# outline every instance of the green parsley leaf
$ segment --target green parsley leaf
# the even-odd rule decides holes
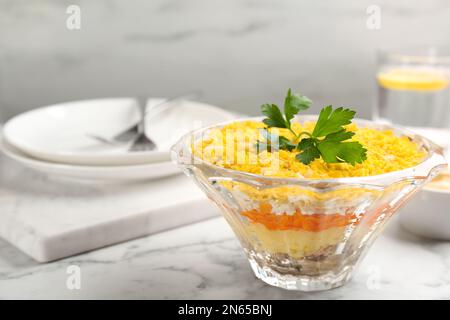
[[[319,158],[320,158],[321,155],[319,150],[318,149],[315,144],[315,140],[312,138],[303,138],[298,145],[298,149],[302,150],[301,151],[300,153],[296,155],[296,159],[306,165],[313,161],[314,159]]]
[[[322,109],[315,127],[310,138],[301,140],[297,147],[301,152],[296,158],[303,163],[308,164],[316,158],[321,157],[327,163],[339,163],[346,162],[354,165],[363,162],[366,158],[366,151],[360,143],[355,141],[345,142],[354,136],[354,133],[346,130],[343,126],[351,123],[351,120],[356,113],[351,110],[342,108],[333,109],[329,106]]]
[[[360,143],[355,141],[350,142],[329,141],[325,140],[318,143],[317,146],[318,150],[319,150],[323,160],[328,163],[337,163],[346,162],[354,165],[357,163],[362,163],[366,158],[366,150]]]
[[[284,116],[280,109],[277,105],[273,104],[265,104],[261,106],[261,111],[267,118],[263,119],[263,123],[270,127],[286,128],[291,130],[291,124],[290,122],[299,111],[308,109],[311,104],[312,103],[310,99],[306,97],[299,94],[292,94],[291,89],[289,89],[287,95],[285,99],[284,108]]]
[[[321,137],[343,130],[343,126],[350,124],[356,112],[352,110],[348,109],[343,109],[343,107],[338,108],[333,110],[331,105],[322,109],[321,111],[315,127],[312,133],[312,137]]]
[[[304,150],[311,147],[315,147],[315,139],[309,138],[303,138],[299,143],[297,146],[297,149],[300,150]]]
[[[277,105],[273,104],[265,104],[261,106],[262,113],[268,117],[263,120],[263,122],[269,127],[287,128],[285,119],[284,118],[280,110]]]
[[[344,129],[334,133],[328,134],[325,138],[326,141],[344,141],[350,139],[353,135],[354,137],[354,132],[348,131],[347,131]]]
[[[296,137],[294,141],[298,141],[302,134],[309,136],[296,144],[285,137],[270,133],[266,130],[263,134],[265,141],[258,141],[256,146],[258,151],[266,150],[270,151],[283,150],[293,151],[295,149],[299,150],[296,159],[306,165],[310,163],[314,160],[321,157],[327,163],[339,163],[346,162],[353,165],[363,162],[366,158],[366,150],[358,141],[346,141],[354,137],[354,132],[348,131],[344,126],[350,124],[356,112],[352,110],[341,107],[334,110],[331,105],[323,108],[320,113],[314,129],[310,135],[307,131],[299,134],[293,131],[291,127],[291,121],[299,111],[308,109],[312,103],[310,99],[299,94],[293,94],[289,88],[284,103],[284,115],[276,104],[265,104],[261,106],[262,113],[267,117],[262,120],[269,127],[275,127],[287,129]],[[271,144],[276,141],[275,145]]]
[[[293,94],[291,93],[291,89],[289,89],[286,98],[285,97],[284,110],[286,120],[289,124],[289,128],[290,126],[290,122],[299,111],[308,109],[311,105],[312,101],[308,98],[299,94]]]

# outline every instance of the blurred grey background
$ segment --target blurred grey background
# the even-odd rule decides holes
[[[375,50],[379,47],[422,44],[448,45],[450,41],[450,0],[382,0],[378,1],[354,0],[329,1],[283,0],[104,0],[89,1],[35,0],[0,0],[0,111],[4,119],[29,109],[62,101],[114,96],[129,96],[145,94],[153,96],[172,96],[193,90],[202,90],[204,94],[201,100],[226,108],[250,114],[258,114],[260,104],[267,102],[281,102],[286,89],[290,87],[307,95],[315,101],[314,112],[326,104],[353,106],[359,111],[359,117],[369,117],[374,91]],[[66,29],[67,7],[73,3],[81,7],[81,30]],[[381,30],[371,30],[366,27],[367,7],[373,4],[381,7]]]

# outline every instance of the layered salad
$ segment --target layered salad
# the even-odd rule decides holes
[[[359,126],[352,121],[355,112],[349,109],[325,107],[315,119],[297,121],[296,114],[308,108],[312,101],[304,96],[288,91],[283,109],[273,104],[266,104],[261,107],[264,117],[259,120],[238,121],[208,130],[201,139],[192,144],[193,154],[201,160],[218,167],[253,174],[256,182],[258,177],[286,179],[286,183],[282,185],[258,187],[257,183],[249,184],[236,180],[220,182],[220,186],[237,207],[229,209],[238,213],[238,220],[232,218],[228,219],[240,238],[252,259],[258,260],[259,265],[266,265],[280,273],[291,273],[296,267],[299,273],[320,274],[326,263],[337,263],[333,258],[345,249],[345,244],[349,237],[363,237],[368,233],[357,228],[363,224],[369,229],[383,218],[392,199],[383,199],[380,190],[359,187],[327,188],[327,192],[320,192],[320,185],[315,185],[314,189],[295,183],[299,181],[328,181],[332,184],[335,178],[362,177],[379,175],[412,167],[424,160],[426,153],[422,148],[407,136],[399,136],[391,130],[382,130],[367,126]],[[321,263],[312,265],[304,264],[305,260]],[[360,239],[354,242],[356,246],[360,245]]]

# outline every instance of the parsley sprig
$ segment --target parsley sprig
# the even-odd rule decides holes
[[[308,109],[313,102],[308,98],[299,94],[292,94],[291,89],[289,89],[284,103],[284,117],[281,112],[281,111],[277,105],[273,104],[263,104],[261,107],[262,113],[268,117],[262,121],[269,127],[287,128],[297,138],[300,136],[292,130],[291,125],[291,121],[295,116],[298,113],[302,110]]]
[[[289,88],[284,104],[284,115],[276,104],[265,104],[261,106],[261,111],[267,117],[262,120],[269,128],[274,127],[288,129],[295,137],[293,141],[283,136],[279,136],[266,130],[262,131],[265,141],[258,141],[257,146],[258,151],[266,150],[270,151],[276,151],[276,148],[289,151],[298,150],[299,152],[295,158],[307,166],[313,160],[321,157],[327,163],[349,163],[353,165],[357,163],[362,163],[366,158],[366,150],[358,141],[346,141],[353,137],[354,133],[346,130],[344,126],[350,124],[356,112],[347,108],[340,107],[333,110],[331,105],[323,108],[312,132],[304,132],[296,133],[292,128],[291,121],[300,111],[308,109],[312,102],[308,97],[298,94],[293,94]],[[276,147],[271,143],[274,141],[278,142]]]

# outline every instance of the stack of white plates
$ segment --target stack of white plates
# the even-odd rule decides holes
[[[178,169],[170,160],[169,147],[185,133],[203,126],[233,119],[233,114],[219,108],[198,102],[184,101],[171,102],[171,107],[147,120],[146,133],[157,145],[157,149],[150,151],[128,152],[129,145],[112,145],[103,143],[91,138],[91,134],[109,138],[137,123],[140,116],[138,102],[132,98],[115,98],[79,101],[49,106],[37,109],[18,115],[7,122],[3,128],[2,151],[11,158],[30,168],[63,178],[90,180],[123,181],[153,179],[177,173]],[[160,98],[152,98],[147,101],[148,108],[165,100]]]

